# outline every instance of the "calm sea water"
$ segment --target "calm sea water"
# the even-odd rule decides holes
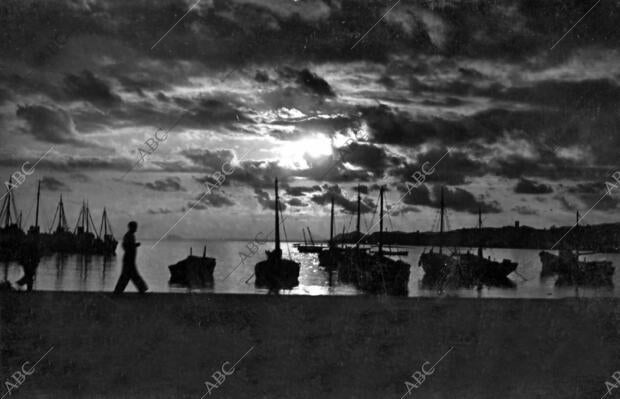
[[[515,283],[515,288],[484,288],[480,291],[473,289],[463,289],[440,292],[422,288],[421,283],[423,272],[417,263],[424,247],[407,247],[409,254],[400,258],[411,265],[411,274],[409,284],[409,297],[450,295],[464,297],[508,297],[553,298],[575,296],[620,296],[620,269],[614,274],[614,287],[598,288],[587,288],[555,287],[555,277],[540,278],[541,265],[537,250],[509,249],[487,249],[484,254],[498,260],[508,258],[518,262],[517,272],[508,276]],[[42,258],[37,271],[35,290],[72,291],[112,291],[121,270],[122,249],[118,248],[118,256],[105,260],[102,256],[54,255]],[[213,287],[191,290],[195,292],[233,293],[267,293],[264,289],[256,289],[252,277],[255,263],[266,258],[264,250],[273,248],[273,243],[265,244],[242,264],[239,252],[249,253],[245,241],[212,241],[207,244],[207,256],[216,258],[217,264],[214,273]],[[168,285],[169,276],[168,266],[184,259],[192,248],[195,255],[201,255],[204,241],[162,241],[152,248],[154,241],[142,240],[137,259],[138,268],[152,292],[189,292],[187,288]],[[328,273],[318,265],[316,254],[299,254],[291,243],[283,245],[283,254],[287,257],[289,249],[291,258],[301,263],[300,286],[292,290],[289,294],[310,295],[361,295],[353,286],[339,284],[335,277],[330,287]],[[22,276],[22,270],[18,263],[3,263],[0,269],[3,278],[14,282]],[[620,254],[596,254],[586,259],[609,259],[616,267],[620,266]],[[131,282],[127,291],[136,291]]]

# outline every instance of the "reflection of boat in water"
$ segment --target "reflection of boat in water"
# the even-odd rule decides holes
[[[299,281],[300,263],[291,260],[282,258],[282,251],[280,247],[280,228],[279,216],[280,210],[278,192],[278,182],[276,178],[275,183],[275,247],[273,251],[266,251],[267,259],[256,264],[255,269],[255,286],[268,288],[272,291],[276,291],[282,289],[290,289],[299,285]]]
[[[213,283],[213,272],[216,265],[216,259],[210,257],[206,257],[206,245],[203,249],[202,257],[193,256],[190,248],[190,255],[181,261],[168,267],[171,275],[169,282],[172,284],[178,284],[186,286],[205,286]]]
[[[298,244],[294,244],[294,247],[296,247],[299,253],[320,253],[326,248],[321,245],[315,245],[313,238],[310,230],[308,226],[307,229],[310,240],[310,244],[308,244],[304,230],[302,228],[302,232],[304,241],[304,245]]]
[[[558,286],[571,285],[600,286],[613,285],[612,279],[615,269],[611,261],[592,261],[580,260],[579,257],[585,255],[594,253],[595,252],[582,253],[580,254],[578,249],[572,250],[568,248],[561,248],[558,255],[542,250],[539,254],[542,265],[541,276],[558,275],[556,282]],[[577,222],[575,225],[575,236],[578,237],[579,233],[579,211],[576,215]]]
[[[366,292],[377,294],[398,295],[407,295],[408,291],[408,285],[410,274],[410,265],[400,260],[394,260],[384,255],[383,250],[383,205],[384,187],[380,188],[380,222],[378,252],[371,254],[359,248],[359,240],[355,248],[350,248],[343,252],[339,264],[339,277],[341,281],[353,283],[360,289]],[[359,228],[359,217],[358,219],[358,230]]]

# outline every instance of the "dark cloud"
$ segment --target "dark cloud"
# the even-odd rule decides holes
[[[54,191],[71,191],[67,185],[61,181],[53,177],[45,176],[40,180],[42,190]]]
[[[347,213],[357,213],[357,198],[353,196],[351,200],[345,196],[341,188],[337,185],[323,185],[323,193],[314,195],[309,199],[313,202],[319,205],[323,206],[331,204],[333,198],[335,206],[339,206]],[[368,213],[373,212],[376,206],[373,200],[368,198],[363,198],[361,202],[360,209],[361,213]]]
[[[516,185],[514,189],[514,193],[527,194],[548,194],[553,192],[553,188],[551,186],[531,180],[525,178],[521,178]]]
[[[475,214],[480,210],[484,213],[497,213],[501,212],[500,204],[496,201],[485,202],[482,198],[477,199],[473,194],[466,190],[458,187],[451,188],[446,186],[444,189],[444,204],[447,209]],[[426,184],[422,184],[410,190],[409,194],[404,197],[402,203],[410,205],[429,206],[435,208],[440,208],[441,186],[437,185],[433,186],[432,193],[429,189]],[[408,189],[405,185],[398,186],[399,191],[406,193]]]
[[[568,187],[567,193],[571,195],[571,199],[561,200],[566,196],[555,196],[561,203],[564,209],[572,211],[585,208],[588,209],[607,211],[617,209],[620,202],[620,198],[617,191],[611,186],[606,186],[605,181],[599,182],[587,182],[579,183],[573,186]],[[616,185],[616,181],[608,180],[610,184]]]
[[[330,86],[324,79],[313,73],[307,69],[304,69],[298,73],[298,81],[302,86],[311,91],[322,96],[331,97],[335,96],[335,94]]]
[[[189,150],[184,150],[180,153],[194,163],[214,172],[217,171],[221,171],[222,166],[227,162],[231,162],[234,158],[234,153],[230,150],[204,150],[193,149]]]
[[[179,177],[167,177],[167,178],[153,181],[155,182],[139,183],[134,183],[147,188],[154,191],[167,192],[174,192],[185,191],[181,184]]]
[[[271,198],[269,193],[259,188],[254,188],[255,197],[263,209],[270,210],[275,210],[275,198]],[[284,211],[287,209],[287,205],[280,200],[280,204],[279,205],[280,211]]]
[[[79,138],[73,121],[70,115],[65,111],[59,108],[54,108],[38,105],[26,105],[18,107],[16,116],[26,121],[27,127],[26,131],[39,140],[50,143],[59,144],[72,144],[78,146],[85,146],[89,144]]]
[[[321,187],[317,185],[309,187],[311,186],[305,187],[307,186],[290,186],[286,188],[286,194],[290,196],[294,196],[297,197],[305,195],[307,193],[309,193],[317,191],[321,191]]]
[[[179,125],[183,127],[204,129],[206,127],[229,126],[234,123],[246,123],[251,121],[238,107],[234,100],[230,99],[213,97],[208,97],[199,100],[197,104],[191,104],[190,108],[183,117]]]
[[[396,167],[390,169],[389,174],[402,182],[409,182],[416,184],[413,175],[419,178],[420,174],[424,175],[424,182],[443,183],[447,185],[457,185],[464,184],[474,177],[479,177],[491,172],[488,164],[480,161],[462,151],[451,149],[449,153],[447,148],[434,148],[426,152],[420,153],[413,158],[413,162],[404,162]],[[424,170],[432,173],[423,174]]]
[[[196,197],[194,201],[188,204],[189,208],[193,207],[193,209],[200,210],[204,210],[210,208],[216,208],[227,207],[235,205],[234,201],[230,199],[230,195],[219,191],[213,191],[209,193],[204,193]]]
[[[68,96],[70,100],[79,99],[85,100],[102,107],[112,107],[120,104],[121,100],[119,96],[113,93],[109,85],[104,81],[98,78],[90,71],[85,70],[80,74],[70,74],[66,75],[63,81],[64,85],[63,89]]]
[[[288,205],[296,207],[305,207],[309,206],[309,205],[305,203],[298,198],[293,198],[287,201],[287,203]]]
[[[265,83],[269,81],[269,76],[267,72],[258,70],[260,71],[257,71],[254,78],[257,82],[261,83]]]
[[[167,208],[159,208],[157,209],[149,209],[147,210],[147,214],[154,215],[162,215],[174,213],[174,211]]]

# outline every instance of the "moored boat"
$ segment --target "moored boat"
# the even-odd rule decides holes
[[[596,286],[608,286],[613,285],[613,276],[615,268],[610,261],[592,261],[580,260],[580,256],[587,255],[582,253],[580,254],[578,249],[572,250],[566,247],[560,249],[558,256],[547,251],[541,251],[539,255],[542,265],[541,276],[558,275],[556,282],[557,286],[573,285]],[[579,212],[576,213],[575,236],[579,237]],[[592,254],[595,252],[590,252],[586,254]],[[578,243],[579,239],[574,241]]]
[[[563,286],[568,285],[600,286],[613,285],[613,276],[615,268],[610,261],[583,261],[579,260],[579,253],[566,249],[559,250],[559,256],[546,251],[541,251],[539,254],[543,268],[541,272],[541,276],[546,276],[554,274],[559,275],[555,285]]]
[[[192,287],[197,287],[206,286],[213,283],[213,274],[217,259],[206,256],[206,245],[203,249],[202,257],[193,256],[190,248],[190,253],[188,257],[173,265],[168,266],[170,273],[169,284],[177,284]]]
[[[15,202],[13,190],[12,178],[9,178],[9,184],[7,188],[7,193],[4,195],[2,205],[0,209],[0,260],[6,261],[15,259],[17,255],[18,249],[25,237],[25,234],[21,227],[21,218],[18,214]]]
[[[267,259],[263,261],[259,262],[255,265],[255,286],[263,288],[267,288],[272,292],[277,292],[281,289],[291,289],[299,285],[299,280],[300,264],[292,260],[282,258],[282,251],[280,247],[280,232],[279,211],[278,182],[276,178],[275,183],[275,247],[273,251],[266,251]]]
[[[336,268],[342,252],[341,249],[336,246],[334,242],[334,236],[333,232],[334,226],[334,200],[332,197],[331,202],[330,225],[330,236],[327,248],[318,253],[319,265],[325,267],[329,270],[333,270]]]
[[[479,208],[478,217],[478,231],[480,242],[477,255],[469,252],[455,255],[458,259],[459,275],[461,279],[460,284],[462,286],[485,284],[490,285],[505,285],[508,275],[516,270],[518,263],[505,258],[500,262],[490,259],[490,257],[485,258],[483,253],[482,232],[482,222],[481,211]]]
[[[443,243],[444,223],[445,213],[444,192],[442,186],[441,190],[440,205],[440,224],[439,247],[438,252],[434,252],[433,248],[428,252],[424,251],[420,256],[418,265],[423,268],[425,282],[433,285],[438,284],[445,280],[450,272],[450,265],[453,265],[455,260],[453,256],[443,253]]]
[[[351,282],[361,290],[369,293],[391,295],[407,295],[410,272],[410,265],[400,260],[394,260],[384,255],[383,250],[383,205],[384,187],[380,187],[380,216],[379,243],[378,252],[371,254],[359,248],[359,240],[355,248],[350,248],[343,252],[339,264],[339,279],[344,282]]]
[[[310,244],[307,243],[305,232],[302,228],[303,239],[304,237],[304,245],[298,244],[294,244],[294,246],[298,251],[300,253],[320,253],[326,248],[321,245],[315,245],[309,227],[305,227],[307,228],[310,240]]]

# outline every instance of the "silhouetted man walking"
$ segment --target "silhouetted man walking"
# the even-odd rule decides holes
[[[23,277],[15,283],[21,286],[26,285],[28,291],[32,291],[37,268],[40,262],[38,239],[38,234],[31,234],[29,233],[19,250],[18,256],[19,260],[22,265],[24,273]]]
[[[130,280],[132,281],[140,293],[145,293],[149,288],[138,273],[136,265],[136,260],[137,248],[141,244],[135,242],[135,233],[137,230],[137,222],[131,221],[128,225],[128,232],[124,235],[122,245],[124,251],[122,271],[114,291],[115,294],[119,294],[123,292]]]

